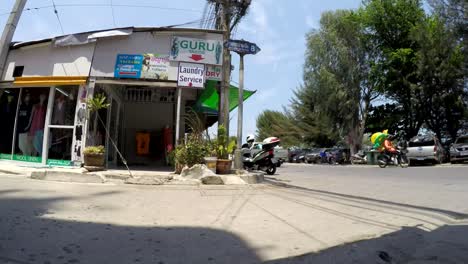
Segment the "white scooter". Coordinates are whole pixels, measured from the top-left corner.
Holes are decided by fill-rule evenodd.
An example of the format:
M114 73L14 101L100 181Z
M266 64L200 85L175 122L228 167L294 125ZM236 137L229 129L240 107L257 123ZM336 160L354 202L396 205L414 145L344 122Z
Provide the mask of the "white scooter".
M248 144L244 144L242 147L242 153L244 168L248 170L258 170L265 171L269 175L274 175L276 172L276 165L278 161L274 158L274 147L280 144L280 140L275 137L269 137L264 140L261 145L261 150L257 151L249 148Z

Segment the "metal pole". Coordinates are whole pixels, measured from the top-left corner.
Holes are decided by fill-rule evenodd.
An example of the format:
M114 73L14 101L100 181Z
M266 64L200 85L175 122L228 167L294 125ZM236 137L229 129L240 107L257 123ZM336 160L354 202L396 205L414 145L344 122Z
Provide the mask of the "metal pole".
M235 167L236 169L241 170L243 167L241 151L242 140L243 120L243 97L244 75L244 54L240 54L239 78L239 82L238 113L237 136L237 146L235 156Z
M176 122L175 141L175 145L176 147L179 143L180 134L180 119L181 109L181 105L182 89L179 87L177 87L177 97L176 116Z
M26 4L27 0L16 0L12 10L5 26L3 33L0 40L0 79L2 79L9 49L9 47L16 29L18 22Z

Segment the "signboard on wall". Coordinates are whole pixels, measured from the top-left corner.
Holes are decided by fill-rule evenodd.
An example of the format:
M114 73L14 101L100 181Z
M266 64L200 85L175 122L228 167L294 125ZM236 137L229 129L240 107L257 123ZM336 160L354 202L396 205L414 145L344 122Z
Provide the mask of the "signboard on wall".
M185 87L203 88L205 81L205 66L202 64L180 62L178 69L178 86Z
M206 65L205 72L206 70L206 79L209 80L221 81L222 79L222 68L221 66L211 65Z
M151 79L164 80L168 80L169 64L170 63L168 55L164 55L147 53L145 54L118 54L117 57L115 66L114 77L118 78Z
M200 63L216 65L222 65L222 60L223 46L220 40L211 40L181 37L176 36L172 38L170 59L174 61L182 61Z
M170 63L168 55L152 54L144 54L141 73L141 78L148 79L168 80L168 75L169 67Z
M142 65L143 57L142 55L120 54L117 55L117 56L114 73L114 77L119 78L140 78L141 74Z

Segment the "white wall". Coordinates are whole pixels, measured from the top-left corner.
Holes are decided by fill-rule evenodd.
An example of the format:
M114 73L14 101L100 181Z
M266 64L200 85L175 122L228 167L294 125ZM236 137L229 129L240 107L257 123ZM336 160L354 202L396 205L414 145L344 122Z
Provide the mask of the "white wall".
M66 47L53 47L51 42L48 42L35 45L27 46L16 49L10 51L7 60L5 73L2 79L9 81L15 80L12 76L15 65L16 66L24 66L23 77L40 76L88 76L90 70L92 57L94 51L95 43L83 45Z
M197 38L213 39L222 41L222 34L205 33L183 32L135 32L131 35L123 37L105 38L99 39L97 44L91 72L91 76L102 77L114 77L114 71L116 59L118 54L134 54L153 53L166 55L170 55L171 41L173 36L181 36ZM177 80L177 72L178 62L171 62L169 73L169 80Z

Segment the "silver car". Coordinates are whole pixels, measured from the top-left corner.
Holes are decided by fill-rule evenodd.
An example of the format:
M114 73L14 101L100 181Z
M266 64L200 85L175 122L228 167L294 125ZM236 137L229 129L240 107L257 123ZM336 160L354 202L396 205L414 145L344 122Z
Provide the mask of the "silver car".
M450 157L451 163L456 163L461 162L468 161L468 136L463 136L458 138L457 138L450 148Z
M409 142L407 150L408 151L407 156L411 165L417 162L425 162L423 163L429 162L435 164L439 164L444 162L445 151L439 140L434 136L419 136L412 138Z

